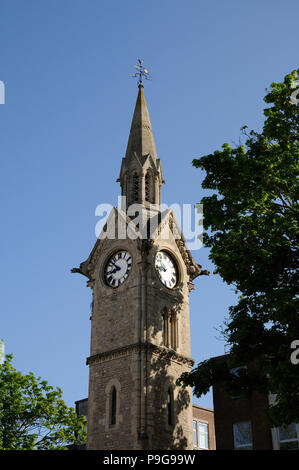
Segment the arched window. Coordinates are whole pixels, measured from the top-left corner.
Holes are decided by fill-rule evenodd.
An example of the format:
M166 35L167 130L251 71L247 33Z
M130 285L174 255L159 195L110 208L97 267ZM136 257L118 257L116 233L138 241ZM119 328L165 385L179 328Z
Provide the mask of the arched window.
M138 202L139 200L140 185L139 184L139 177L136 171L133 176L133 183L132 194L132 198L133 202Z
M168 313L166 308L164 308L162 314L162 343L166 346L168 346Z
M117 400L117 392L115 387L113 386L110 393L110 415L109 424L112 426L116 424L116 418Z
M173 424L173 393L171 389L171 388L168 389L167 398L167 421L169 426L172 426Z
M174 333L174 324L173 320L172 315L170 315L169 320L169 346L172 347L173 347Z
M171 312L169 316L169 346L174 349L176 349L177 345L177 321L176 316L174 312Z
M148 171L147 170L145 177L145 200L149 202L152 202L152 180L151 173Z
M164 308L162 314L162 341L165 346L174 349L176 349L178 344L177 337L177 320L176 316L174 312L168 312L166 308Z

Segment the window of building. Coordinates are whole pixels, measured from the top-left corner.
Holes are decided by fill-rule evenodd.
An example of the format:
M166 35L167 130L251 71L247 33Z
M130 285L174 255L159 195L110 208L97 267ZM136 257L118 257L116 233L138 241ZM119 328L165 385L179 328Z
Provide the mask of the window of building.
M231 369L230 368L230 372L236 379L240 378L241 375L248 374L248 367L246 366L240 366L242 367L238 367ZM231 397L233 399L237 399L241 398L241 395L237 395L237 394Z
M284 426L278 428L279 448L280 449L282 450L287 449L297 449L299 448L298 443L298 436L297 427L296 423L291 423L290 425Z
M139 177L137 173L134 173L133 178L133 202L138 202L139 198Z
M196 449L197 445L197 421L195 420L193 420L193 445Z
M167 343L167 312L165 309L162 314L162 340L164 345L168 344Z
M251 423L252 422L248 421L246 422L242 422L233 424L234 442L234 446L235 450L252 450L252 432Z
M162 338L163 344L169 348L176 349L177 347L177 337L178 339L177 332L177 320L176 315L172 312L168 313L166 307L163 311L162 316Z
M177 349L177 320L176 315L172 312L168 313L166 307L163 311L162 316L162 340L164 345L173 349Z
M208 423L200 422L198 422L198 430L199 444L199 448L202 449L209 449L209 440Z
M169 346L172 348L174 348L175 344L174 343L174 319L172 315L170 315L168 321L169 321L168 326L169 324Z
M245 373L248 372L248 367L246 366L240 366L242 367L238 367L231 369L230 368L230 373L234 375L236 378L240 377L241 373Z
M113 386L111 390L110 397L110 425L112 426L116 424L116 414L117 396L117 392L115 387Z
M176 316L174 312L171 312L170 316L169 317L169 330L170 332L169 345L171 348L176 349L177 347L177 320Z
M152 180L151 175L149 171L147 171L145 177L145 200L149 202L152 202Z

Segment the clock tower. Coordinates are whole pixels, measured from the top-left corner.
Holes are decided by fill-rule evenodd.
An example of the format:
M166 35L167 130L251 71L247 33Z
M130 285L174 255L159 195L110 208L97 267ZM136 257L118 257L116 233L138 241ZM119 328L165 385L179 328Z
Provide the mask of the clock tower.
M161 187L164 180L160 161L157 157L150 119L144 96L143 86L140 82L126 153L122 161L119 179L123 203L121 209L114 207L88 259L72 270L88 277L87 285L92 289L91 341L90 354L87 360L90 371L89 380L87 449L169 450L174 449L193 449L192 436L192 398L191 389L176 386L176 381L183 372L190 371L193 364L190 354L189 292L193 287L193 279L203 273L189 251L182 233L171 210L161 211Z

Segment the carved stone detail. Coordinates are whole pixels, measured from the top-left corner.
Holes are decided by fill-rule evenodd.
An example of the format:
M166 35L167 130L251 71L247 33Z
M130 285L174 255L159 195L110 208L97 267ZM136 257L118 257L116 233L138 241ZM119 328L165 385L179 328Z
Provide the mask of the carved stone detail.
M147 351L159 356L159 357L168 359L176 362L180 364L185 364L189 366L189 367L193 367L194 363L193 359L186 357L177 353L173 350L162 346L158 346L151 343L137 343L123 347L91 356L86 359L86 364L88 365L96 363L101 363L115 359L123 356L127 356L134 352Z

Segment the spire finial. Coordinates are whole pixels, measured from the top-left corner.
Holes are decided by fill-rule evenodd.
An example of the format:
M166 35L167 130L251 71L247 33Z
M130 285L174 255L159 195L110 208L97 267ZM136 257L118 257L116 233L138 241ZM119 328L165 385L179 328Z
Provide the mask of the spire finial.
M132 77L138 78L137 85L138 83L138 87L143 87L142 80L143 76L146 80L151 80L152 78L149 74L149 70L143 66L143 60L139 59L137 59L138 61L138 65L134 65L137 70L138 71L133 74L132 72L130 75Z

